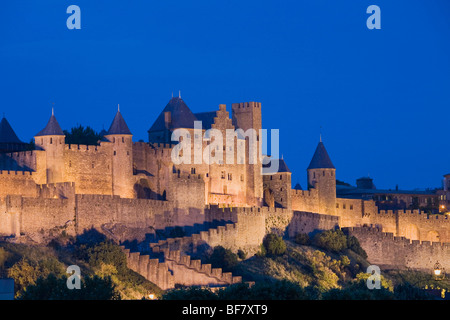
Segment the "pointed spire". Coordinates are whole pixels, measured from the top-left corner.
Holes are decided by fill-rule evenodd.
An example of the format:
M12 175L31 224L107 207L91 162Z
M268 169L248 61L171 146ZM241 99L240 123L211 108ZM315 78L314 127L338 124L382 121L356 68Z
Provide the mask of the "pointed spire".
M325 169L330 168L335 169L335 168L328 154L322 141L320 141L316 149L310 164L307 169Z
M59 135L64 136L64 134L56 119L56 117L54 115L54 109L52 106L52 114L45 128L39 132L36 136L42 136L55 135Z
M178 98L182 99L181 98L181 90L179 90L179 94Z
M118 112L120 112L120 104L118 104Z
M123 117L120 112L119 105L118 106L118 110L109 129L107 133L107 135L111 135L115 134L122 135L130 135L132 134L129 129Z
M0 122L0 143L23 143L17 136L9 123L5 117L3 113L3 118Z

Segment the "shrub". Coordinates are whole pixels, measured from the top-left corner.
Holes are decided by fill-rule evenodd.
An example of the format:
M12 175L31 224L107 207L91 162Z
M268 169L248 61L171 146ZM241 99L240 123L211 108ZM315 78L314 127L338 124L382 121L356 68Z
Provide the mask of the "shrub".
M286 251L286 244L283 239L279 236L275 234L271 233L266 236L263 241L263 245L267 253L267 255L272 256L276 256L284 254Z
M91 247L88 247L84 245L80 246L78 252L78 256L82 259L88 262L92 267L96 268L100 268L104 265L114 265L118 272L126 271L127 265L126 257L124 253L120 247L109 241L105 241Z
M335 230L329 230L316 234L313 240L314 245L325 250L335 252L340 252L347 248L347 236L339 229Z
M183 288L169 290L165 292L162 296L162 300L216 300L218 296L209 289L205 289L195 286L191 287Z
M115 286L109 277L103 278L96 276L91 277L89 276L82 277L80 289L68 289L67 284L67 277L63 276L59 278L52 274L45 278L42 277L37 280L35 284L28 286L27 289L21 297L24 300L119 300L121 295L116 291Z
M239 259L244 260L246 259L247 255L243 250L239 249L237 253Z
M365 259L367 259L367 254L363 248L361 247L359 242L357 238L356 237L347 235L347 248L353 251Z
M229 271L234 267L236 266L238 262L237 255L232 252L232 251L221 246L216 246L213 251L211 255L209 257L208 261L213 267L217 268L221 268L225 271Z
M305 233L300 233L296 235L294 241L296 244L303 245L309 245L311 241L309 235Z

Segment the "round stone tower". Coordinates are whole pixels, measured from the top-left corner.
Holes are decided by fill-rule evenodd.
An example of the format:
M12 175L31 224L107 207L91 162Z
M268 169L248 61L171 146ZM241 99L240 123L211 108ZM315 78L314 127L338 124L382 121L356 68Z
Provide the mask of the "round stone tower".
M45 150L46 166L46 183L58 183L64 181L64 158L65 140L65 136L54 115L54 112L52 108L52 114L45 128L38 133L34 138L35 140L36 150Z
M336 181L335 172L336 170L328 154L322 141L320 140L310 164L307 169L308 185L308 189L313 188L318 189L319 213L323 214L336 215Z
M133 156L132 152L133 148L132 135L124 119L121 114L119 108L114 119L105 137L109 141L112 143L111 153L112 161L111 160L112 187L113 195L118 195L125 198L135 198L133 187Z

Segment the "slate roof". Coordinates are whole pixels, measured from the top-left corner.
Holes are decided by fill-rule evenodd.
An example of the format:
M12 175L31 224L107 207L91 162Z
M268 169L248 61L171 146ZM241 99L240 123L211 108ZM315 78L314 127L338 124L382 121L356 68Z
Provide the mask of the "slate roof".
M53 113L52 114L45 128L39 132L36 136L40 136L57 135L64 135L64 134L55 117Z
M272 161L278 161L278 171L275 173L282 173L291 172L287 166L287 165L284 160L285 159L272 159L266 164L261 165L265 168L269 168L271 164Z
M330 168L335 169L335 168L325 148L324 144L320 141L316 149L310 164L307 169L325 169Z
M0 122L0 143L23 143L17 136L14 131L5 117L3 117L3 118Z
M123 117L120 112L121 111L117 111L117 112L109 129L107 133L107 135L118 135L116 134L125 135L130 135L132 134L127 125Z
M217 114L216 111L210 111L212 112L207 112L195 113L194 116L198 119L196 120L202 121L202 128L206 130L211 129L212 125L213 123L214 125L214 118L215 118Z
M165 121L164 115L166 111L171 113L171 121L168 129L172 130L178 128L194 128L194 121L198 120L185 103L181 98L177 97L173 97L165 107L149 130L149 132L158 131L162 131L166 130Z

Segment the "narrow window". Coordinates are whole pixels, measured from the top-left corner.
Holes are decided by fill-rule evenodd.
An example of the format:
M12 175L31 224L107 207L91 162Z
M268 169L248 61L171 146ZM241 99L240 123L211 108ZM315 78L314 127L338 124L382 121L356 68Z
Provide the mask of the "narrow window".
M50 144L52 144L52 140L53 141L51 137L50 139Z
M224 179L225 179L225 171L222 171L221 174L221 178Z
M116 151L114 151L114 157L116 155Z
M350 205L350 210L353 210L353 205Z
M122 143L124 143L124 137L122 137Z

